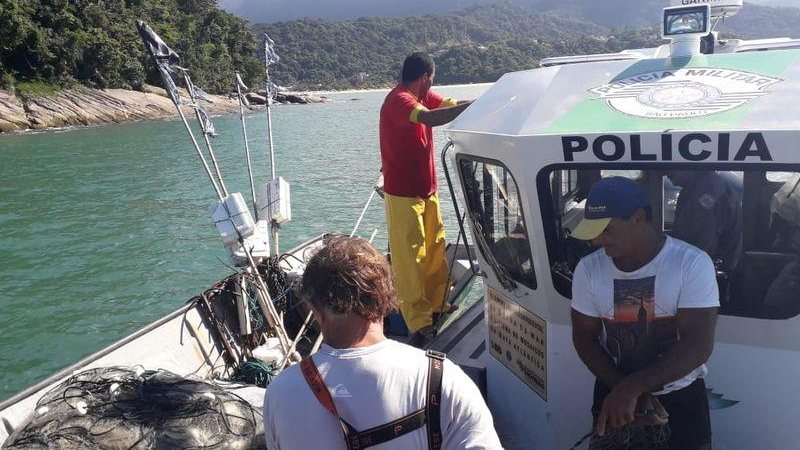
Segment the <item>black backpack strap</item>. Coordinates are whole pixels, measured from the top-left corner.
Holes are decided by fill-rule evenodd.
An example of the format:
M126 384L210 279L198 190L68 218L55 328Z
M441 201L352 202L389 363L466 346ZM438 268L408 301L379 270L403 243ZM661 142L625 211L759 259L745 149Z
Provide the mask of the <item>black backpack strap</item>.
M425 353L429 360L428 371L428 381L426 389L426 406L415 412L389 423L359 432L339 416L332 398L312 359L308 358L300 363L302 374L320 404L327 410L339 421L348 450L359 450L386 442L418 429L427 424L429 450L440 450L442 443L440 416L440 404L444 354L430 350Z
M442 439L440 413L440 406L442 386L443 366L445 357L444 353L431 350L427 350L425 355L429 358L428 381L426 392L426 411L428 426L428 434L429 450L440 450L442 445Z
M355 432L349 436L355 445L351 448L365 448L383 443L389 441L425 426L426 422L426 409L424 408L413 413L391 422L369 429L359 432Z

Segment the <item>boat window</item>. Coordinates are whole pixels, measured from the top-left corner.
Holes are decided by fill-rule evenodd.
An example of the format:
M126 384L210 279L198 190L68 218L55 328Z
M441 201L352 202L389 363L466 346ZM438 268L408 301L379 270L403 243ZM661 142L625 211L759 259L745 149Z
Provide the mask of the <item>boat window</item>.
M530 242L524 220L518 187L510 172L500 162L459 157L458 164L467 201L467 221L471 224L476 235L476 245L483 255L502 284L508 289L513 289L518 282L532 289L536 289L536 279L532 263ZM568 191L570 186L566 185L562 189Z
M720 292L721 314L767 319L787 319L800 314L800 257L800 166L780 166L779 171L749 170L725 170L731 167L723 167L669 171L651 165L646 168L613 168L582 165L580 170L553 167L544 169L537 177L552 277L556 288L565 298L571 298L572 273L580 258L598 249L591 243L570 238L570 232L582 218L586 195L594 183L606 176L624 176L637 180L646 188L652 209L652 223L655 228L688 242L708 252L715 264Z

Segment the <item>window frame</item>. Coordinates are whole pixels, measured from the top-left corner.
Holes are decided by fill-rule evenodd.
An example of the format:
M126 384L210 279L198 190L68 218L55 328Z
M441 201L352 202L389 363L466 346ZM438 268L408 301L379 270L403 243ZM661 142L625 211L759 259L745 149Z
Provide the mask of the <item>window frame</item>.
M526 208L521 197L522 187L513 173L506 164L499 160L470 154L466 154L460 153L455 156L455 167L458 174L459 183L463 196L466 201L465 208L467 214L471 214L470 203L468 199L468 190L465 184L465 178L461 171L462 162L489 164L503 169L509 175L517 190L517 200L519 207L523 225L525 238L529 248L531 260L531 277L530 284L521 281L508 274L514 285L511 290L515 290L520 285L534 291L538 289L539 284L539 280L534 262L535 260L535 254L530 236L529 226L526 217ZM487 255L483 254L481 247L476 245L477 250L489 264L498 279L502 280L502 278L497 272L497 268L491 265L491 259L495 259L493 254L490 259ZM475 235L479 234L477 229L470 227ZM481 239L485 238L481 235Z
M800 173L800 163L791 163L771 162L767 163L711 162L701 164L689 162L612 162L570 163L560 162L541 167L535 176L535 180L542 221L542 229L545 240L545 246L547 250L547 263L556 292L570 302L572 297L570 280L569 285L570 289L566 291L562 289L565 282L559 280L553 269L556 264L563 262L554 259L553 255L561 255L556 226L558 219L553 208L554 200L550 185L550 173L559 170L639 170L645 172L649 171L684 170L706 170L748 172L763 172L764 181L770 182L767 178L767 172L785 172ZM750 230L743 225L743 245L748 243L747 234ZM724 313L721 310L721 315L732 316L738 315ZM750 251L746 245L742 252ZM782 320L780 319L771 319L759 318L763 320ZM749 316L740 317L758 318Z

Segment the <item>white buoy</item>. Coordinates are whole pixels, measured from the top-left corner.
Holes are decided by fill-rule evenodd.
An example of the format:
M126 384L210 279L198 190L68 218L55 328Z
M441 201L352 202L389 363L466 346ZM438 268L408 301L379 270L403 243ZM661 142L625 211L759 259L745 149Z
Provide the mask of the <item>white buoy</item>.
M79 414L84 415L88 412L88 406L86 402L82 401L78 401L74 406L74 407Z

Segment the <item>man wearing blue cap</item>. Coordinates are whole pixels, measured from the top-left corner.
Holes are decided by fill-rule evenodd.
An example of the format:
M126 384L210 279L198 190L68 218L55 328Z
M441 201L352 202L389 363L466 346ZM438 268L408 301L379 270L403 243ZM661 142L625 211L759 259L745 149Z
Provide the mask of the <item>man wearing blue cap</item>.
M710 448L711 438L708 404L703 379L707 372L706 362L712 352L719 297L713 263L705 252L680 240L669 237L654 228L647 194L641 184L623 177L602 178L588 193L583 219L571 234L573 238L590 241L601 248L580 260L574 272L572 307L573 342L579 357L597 378L592 409L596 427L595 442L607 434L628 432L639 426L661 427L670 436L663 448L688 450Z

